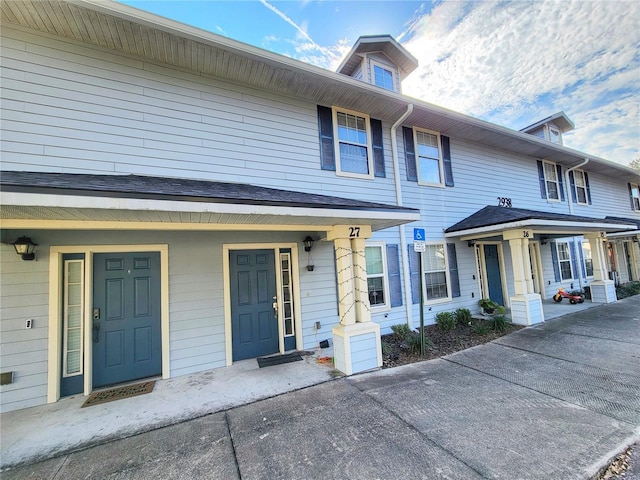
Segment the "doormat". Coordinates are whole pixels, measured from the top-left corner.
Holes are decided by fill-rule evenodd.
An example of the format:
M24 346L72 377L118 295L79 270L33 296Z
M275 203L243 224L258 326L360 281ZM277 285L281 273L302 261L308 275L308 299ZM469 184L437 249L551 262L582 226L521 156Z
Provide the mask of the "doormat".
M267 357L258 357L257 360L260 368L276 365L282 364L289 363L303 360L299 352L292 352L292 353Z
M81 408L109 402L150 393L153 389L156 381L148 381L140 383L104 390L92 393L83 404Z

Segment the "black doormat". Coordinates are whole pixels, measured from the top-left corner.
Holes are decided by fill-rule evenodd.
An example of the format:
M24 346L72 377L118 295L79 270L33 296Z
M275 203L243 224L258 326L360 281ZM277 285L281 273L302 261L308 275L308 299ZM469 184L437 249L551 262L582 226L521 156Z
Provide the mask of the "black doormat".
M266 357L258 357L257 360L260 368L276 365L298 361L302 360L300 353L296 352L285 354Z
M122 399L150 393L153 389L155 384L155 380L104 390L92 393L83 404L81 408L109 402Z

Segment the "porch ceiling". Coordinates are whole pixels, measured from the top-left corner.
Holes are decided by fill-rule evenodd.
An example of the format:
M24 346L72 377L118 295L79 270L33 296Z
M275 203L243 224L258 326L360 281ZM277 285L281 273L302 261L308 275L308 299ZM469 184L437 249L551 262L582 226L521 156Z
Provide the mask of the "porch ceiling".
M537 158L546 158L568 165L578 164L585 158L584 153L551 143L531 135L509 129L373 86L352 78L263 50L118 3L102 0L47 1L43 0L6 0L0 3L0 12L4 22L62 37L140 58L146 61L165 64L203 76L210 76L249 85L259 89L306 100L323 105L339 105L346 108L369 113L373 117L393 123L405 112L408 104L414 103L414 112L404 123L442 132L446 135ZM589 157L592 161L583 169L607 175L618 176L622 173L640 179L638 173L627 167L599 158Z
M445 236L450 237L458 237L464 240L475 238L485 238L499 236L507 230L520 229L532 230L535 234L544 235L578 235L591 232L605 232L610 233L628 231L637 229L637 224L632 220L624 221L620 219L586 217L582 216L494 206L487 206L445 230Z

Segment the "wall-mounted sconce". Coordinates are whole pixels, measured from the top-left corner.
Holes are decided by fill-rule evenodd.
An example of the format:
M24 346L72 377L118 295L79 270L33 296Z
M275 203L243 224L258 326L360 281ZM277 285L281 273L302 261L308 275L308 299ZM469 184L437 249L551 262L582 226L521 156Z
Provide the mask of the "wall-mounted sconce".
M634 243L640 243L640 240L637 236L632 239Z
M468 241L468 247L474 247L476 245L477 241L478 240L473 239Z
M548 242L550 237L544 236L540 238L540 244L542 245L546 245Z
M12 244L14 247L17 254L21 256L22 260L34 260L35 258L34 248L37 246L29 237L21 236L14 242Z
M314 270L314 266L312 257L310 253L312 249L314 241L313 237L307 236L303 241L304 249L306 253L307 251L308 259L307 269L308 271L312 271Z

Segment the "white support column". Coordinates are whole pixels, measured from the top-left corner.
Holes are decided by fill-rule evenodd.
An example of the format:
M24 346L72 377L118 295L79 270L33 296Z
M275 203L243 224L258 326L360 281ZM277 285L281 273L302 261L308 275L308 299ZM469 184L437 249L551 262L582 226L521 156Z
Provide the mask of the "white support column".
M531 275L531 262L529 248L529 239L533 237L533 233L529 230L511 230L503 233L503 238L509 242L513 268L515 296L510 297L512 322L516 324L525 325L531 325L543 322L544 320L541 297L539 294L534 293Z
M333 328L334 363L337 369L349 375L381 367L382 357L379 325L371 320L366 271L365 240L371 236L371 226L336 226L327 236L327 240L333 240L336 253L336 267L338 275L339 309L340 323Z
M368 291L368 287L366 267L365 244L365 239L361 238L351 239L351 246L353 258L353 269L354 275L353 279L355 298L355 308L356 322L362 323L371 322L371 315Z
M614 281L607 278L605 250L603 242L607 240L605 232L586 233L585 238L589 241L592 253L593 271L594 280L590 284L592 302L597 303L611 303L617 301Z

